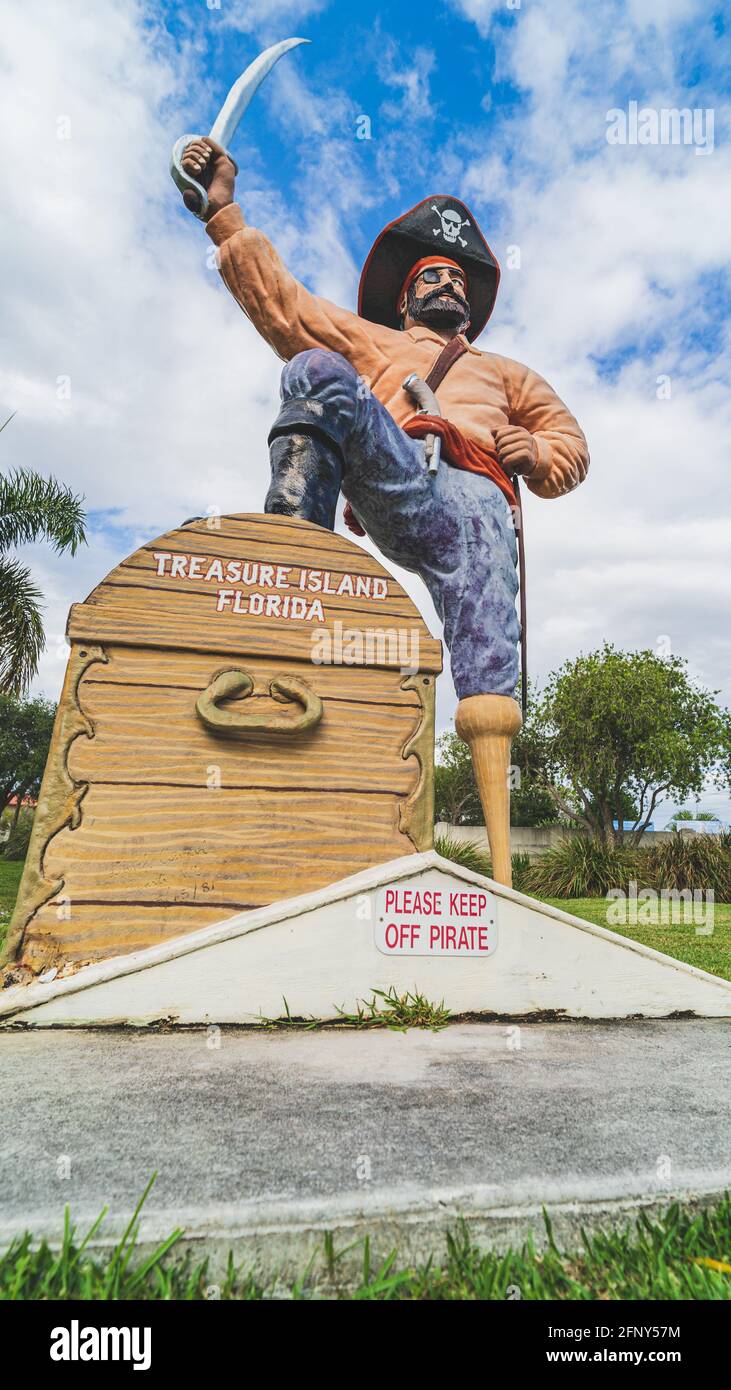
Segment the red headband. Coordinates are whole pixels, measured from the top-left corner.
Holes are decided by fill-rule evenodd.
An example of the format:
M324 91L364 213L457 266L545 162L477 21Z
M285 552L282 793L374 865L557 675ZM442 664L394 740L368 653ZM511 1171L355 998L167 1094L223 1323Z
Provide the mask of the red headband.
M404 281L397 299L396 307L397 315L400 311L400 305L404 294L423 269L432 266L448 266L458 269L465 278L465 290L467 290L467 277L463 267L453 260L442 256L430 256L418 260L411 268Z

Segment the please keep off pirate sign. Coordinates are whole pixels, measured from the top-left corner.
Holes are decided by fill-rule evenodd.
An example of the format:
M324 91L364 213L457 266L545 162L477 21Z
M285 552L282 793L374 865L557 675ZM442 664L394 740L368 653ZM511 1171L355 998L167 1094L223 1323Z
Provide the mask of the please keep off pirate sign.
M424 879L384 885L376 894L375 945L385 955L420 955L458 958L465 957L487 957L495 951L497 944L497 921L496 900L492 894L481 888L442 882L439 886L425 886Z

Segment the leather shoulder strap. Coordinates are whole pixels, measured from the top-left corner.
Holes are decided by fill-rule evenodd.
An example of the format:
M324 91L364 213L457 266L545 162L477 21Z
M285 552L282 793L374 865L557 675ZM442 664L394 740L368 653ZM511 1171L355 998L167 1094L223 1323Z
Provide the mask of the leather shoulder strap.
M446 344L439 354L426 379L426 384L432 391L436 391L446 375L454 364L467 350L466 343L459 337L455 337Z

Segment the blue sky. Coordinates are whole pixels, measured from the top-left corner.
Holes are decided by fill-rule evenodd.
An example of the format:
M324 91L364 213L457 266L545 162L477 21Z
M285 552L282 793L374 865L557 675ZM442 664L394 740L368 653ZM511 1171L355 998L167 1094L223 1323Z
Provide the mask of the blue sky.
M728 91L731 53L722 6L675 3L626 4L621 0L603 6L600 23L593 6L469 0L421 5L377 4L371 8L345 3L247 5L220 0L220 7L186 3L167 4L154 25L163 51L176 50L195 64L185 108L195 129L207 129L227 89L259 47L296 32L312 44L283 60L293 70L276 72L249 112L236 144L242 170L240 186L264 223L272 188L283 202L310 206L327 195L339 210L344 249L358 266L377 232L397 212L421 199L430 187L460 190L460 176L478 161L497 157L508 182L528 182L532 190L550 189L558 173L580 167L606 152L606 111L631 101L656 106L659 89L667 106L713 106L718 123ZM588 13L590 34L568 31L562 56L565 138L552 141L550 152L530 138L530 116L541 113L543 96L509 60L522 27L542 12L550 28ZM508 242L521 228L502 182L486 180L469 195L488 237ZM714 330L727 316L727 268L703 287L704 298L718 294L721 301L702 315ZM364 113L371 121L372 139L356 139L357 118ZM638 336L650 337L633 348L652 352L652 325L642 321ZM605 356L634 349L608 342ZM657 267L656 293L664 294L661 259ZM612 47L611 32L615 20L620 34ZM654 151L654 155L675 157L678 151ZM693 339L693 321L684 330ZM265 229L276 234L275 219Z
M225 511L260 510L267 483L266 433L277 406L279 365L231 300L217 276L203 229L182 207L166 169L172 142L184 130L208 130L231 83L259 50L280 38L299 34L312 42L285 57L258 93L232 146L240 167L236 193L247 218L270 236L293 271L317 292L354 308L360 265L381 226L431 192L454 192L470 206L504 268L497 308L478 346L528 363L548 379L578 417L588 437L593 463L584 487L560 502L529 501L527 520L532 675L539 681L564 660L607 639L624 648L668 646L688 660L694 677L731 698L728 442L731 432L728 227L731 222L729 40L721 7L695 0L512 0L438 0L434 3L351 5L338 0L262 0L153 4L143 0L26 0L5 14L0 116L5 130L16 131L2 227L5 338L0 404L12 421L13 460L55 472L85 494L93 525L90 547L74 560L37 551L30 557L47 594L50 641L39 687L56 697L63 673L65 612L131 549L213 504ZM632 102L658 111L686 106L714 113L713 151L686 145L609 145L606 113ZM438 721L447 728L456 704L448 675L441 680ZM435 630L437 622L418 580L404 580ZM356 139L361 116L370 118L372 139ZM507 269L508 248L519 249L519 268Z

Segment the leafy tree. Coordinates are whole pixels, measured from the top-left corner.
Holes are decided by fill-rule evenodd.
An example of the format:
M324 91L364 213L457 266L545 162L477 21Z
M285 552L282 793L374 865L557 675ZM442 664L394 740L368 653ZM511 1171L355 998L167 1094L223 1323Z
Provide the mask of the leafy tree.
M43 539L49 541L58 554L68 550L73 555L85 538L85 517L79 497L52 478L45 479L31 470L17 469L0 478L0 692L22 696L37 670L39 659L45 643L41 613L42 596L28 568L7 553L10 549Z
M713 694L690 681L685 660L661 657L650 651L624 653L605 643L601 649L566 663L550 677L542 702L542 716L548 739L547 762L554 800L564 814L584 825L604 842L624 843L623 813L628 797L637 809L629 841L636 844L664 794L681 801L700 791L708 778L720 785L728 777L731 764L731 715L717 705Z
M520 783L511 789L510 815L511 825L517 827L540 826L555 824L560 820L558 809L551 791L534 778L521 778Z
M15 803L12 814L11 835L15 829L25 797L37 798L48 753L56 706L43 698L24 700L0 694L0 814L4 813L15 798Z
M634 824L638 817L639 807L636 801L623 789L620 797L621 811L621 817L624 822L630 822ZM591 802L592 813L597 814L601 814L596 802Z
M682 809L675 813L672 818L671 823L695 821L709 822L718 820L714 812L708 811L699 811L695 812L688 809Z
M540 708L533 687L529 685L527 708L524 722L511 747L511 824L517 827L544 825L558 822L560 818L557 806L548 783L550 772L550 741L547 737Z

